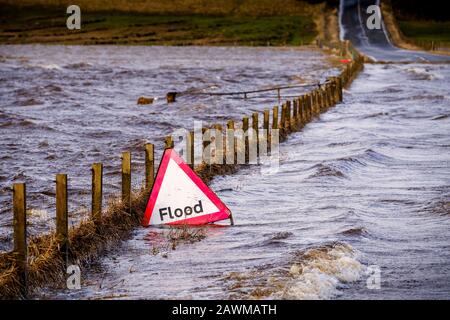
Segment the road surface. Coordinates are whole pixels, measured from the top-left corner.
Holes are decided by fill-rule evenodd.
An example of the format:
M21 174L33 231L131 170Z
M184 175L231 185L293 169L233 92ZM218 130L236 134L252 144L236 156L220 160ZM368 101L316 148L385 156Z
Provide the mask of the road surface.
M351 41L362 52L376 61L413 62L450 62L450 57L423 52L400 49L394 46L383 23L381 25L381 29L368 30L366 22L369 16L366 9L371 5L378 5L380 0L342 0L340 6L341 38Z

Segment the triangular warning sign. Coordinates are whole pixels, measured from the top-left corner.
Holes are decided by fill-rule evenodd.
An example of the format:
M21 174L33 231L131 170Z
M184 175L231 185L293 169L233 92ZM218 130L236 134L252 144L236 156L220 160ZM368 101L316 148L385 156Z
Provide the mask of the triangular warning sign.
M144 226L165 224L186 224L195 225L204 224L227 219L231 219L231 212L221 201L196 174L181 158L173 149L165 149L149 199L144 216L143 223Z

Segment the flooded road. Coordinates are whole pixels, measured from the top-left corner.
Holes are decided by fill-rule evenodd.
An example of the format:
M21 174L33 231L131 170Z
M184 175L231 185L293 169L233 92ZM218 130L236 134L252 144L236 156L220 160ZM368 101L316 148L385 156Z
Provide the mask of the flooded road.
M373 5L380 6L380 0L341 0L339 9L340 23L340 34L342 39L350 40L360 51L375 61L392 62L401 62L405 63L416 62L440 62L445 61L450 62L450 56L437 55L422 51L415 51L402 49L395 46L382 19L381 20L380 28L368 29L367 22L369 18L372 14L367 13L368 8Z
M165 96L168 91L222 92L237 91L322 80L333 71L327 57L315 49L283 48L229 47L71 46L26 45L22 46L0 46L0 251L10 249L12 244L12 183L27 182L30 234L38 234L54 227L55 173L67 173L69 178L69 202L70 222L75 223L90 210L91 164L98 161L104 164L104 199L120 191L120 153L130 149L133 159L133 185L139 187L144 175L143 164L143 144L150 142L155 144L157 157L161 156L164 137L179 127L193 129L193 120L202 120L206 125L232 119L238 120L254 111L270 108L278 103L275 91L250 96L246 101L240 96L211 96L187 95L179 97L178 102L167 106ZM157 97L155 104L143 106L135 104L139 96ZM282 97L301 94L303 88L281 90Z
M409 64L368 64L344 94L344 102L329 110L281 145L279 172L269 175L256 166L244 168L234 175L215 178L211 186L233 213L236 226L208 226L198 230L205 236L191 243L170 243L170 230L163 228L137 228L130 239L110 251L88 270L83 270L81 290L40 290L34 298L83 299L329 299L448 299L450 295L450 88L450 64L420 64L412 52L406 53ZM1 131L6 137L1 146L2 153L1 186L6 189L15 179L27 179L35 190L52 189L50 174L62 168L77 177L73 182L77 202L90 183L89 166L94 160L116 165L107 168L107 179L117 179L120 152L133 144L138 151L148 139L161 138L173 127L185 126L186 120L201 119L209 122L236 117L277 104L274 96L247 100L214 97L208 99L191 96L170 107L161 102L148 107L135 106L137 96L145 94L161 97L168 91L196 88L231 91L302 80L324 79L327 63L324 57L316 53L286 49L238 48L126 48L114 50L118 56L104 48L92 48L91 58L52 65L44 64L44 71L32 71L50 54L47 47L2 47L2 86ZM45 94L48 83L39 81L32 75L64 82L60 99L53 102L54 94ZM372 52L380 60L390 60L382 45L375 45ZM31 199L51 207L52 196L43 194ZM21 76L16 74L20 63L31 63L31 72ZM150 59L146 50L157 50L162 58L156 62ZM54 155L54 163L49 167L46 159L49 148ZM129 62L129 50L133 50L140 63ZM55 112L66 101L72 101L72 107ZM28 144L35 146L24 156L21 148ZM7 191L3 190L1 201L7 205ZM31 126L32 130L21 129L21 123ZM40 54L29 54L30 48L36 48ZM39 139L49 140L39 149ZM125 70L121 69L124 63L131 66ZM16 92L25 85L29 90ZM57 152L62 146L66 152Z
M206 228L206 238L199 242L179 245L174 251L160 246L166 230L151 228L135 230L133 238L101 260L97 267L83 274L84 284L80 291L41 292L39 296L65 299L92 298L196 299L200 298L327 299L417 298L448 299L450 295L450 119L449 98L450 65L401 64L373 65L369 64L344 95L344 102L331 109L300 132L292 135L280 146L281 164L278 174L264 175L258 167L247 168L234 175L215 179L212 187L233 212L236 227ZM379 289L366 285L372 283L373 270L379 270Z

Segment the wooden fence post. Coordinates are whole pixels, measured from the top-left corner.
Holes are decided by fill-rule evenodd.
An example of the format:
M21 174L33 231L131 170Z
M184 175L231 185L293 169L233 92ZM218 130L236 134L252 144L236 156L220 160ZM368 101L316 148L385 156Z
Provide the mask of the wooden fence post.
M317 104L316 115L319 116L325 105L325 100L323 95L324 89L323 85L321 88L317 90Z
M335 77L335 104L338 104L340 101L340 92L339 94L340 89L339 85L340 81L340 78L339 77Z
M224 162L224 157L223 132L223 128L221 124L215 124L212 126L214 130L214 149L215 155L214 153L213 163L216 164L223 164Z
M320 96L320 89L316 89L314 93L314 97L315 101L314 106L314 116L317 116L319 114L320 110L320 103L321 105Z
M265 108L263 115L263 127L267 132L269 131L270 121L270 110L266 109Z
M102 210L102 191L103 187L102 185L103 167L102 163L94 163L92 166L92 210L91 215L94 220L98 220L101 218Z
M268 155L270 148L270 110L266 110L268 109L264 110L263 123L264 133L267 145L267 149L266 151Z
M338 89L338 79L337 77L333 77L333 105L335 105L339 102Z
M287 107L285 102L283 105L282 103L281 115L280 128L283 130L285 130L286 122L286 111Z
M297 127L298 125L298 99L294 99L293 102L293 118L294 126Z
M26 297L28 290L28 286L27 282L28 278L27 255L27 232L26 227L27 223L26 214L26 185L23 183L15 183L13 186L13 215L14 237L14 248L15 260L18 270L18 280L19 278L20 291L23 297Z
M313 105L313 90L311 93L307 94L307 99L308 121L309 123L312 120L313 114L312 115L313 109L312 111Z
M297 101L297 105L298 111L297 110L298 122L299 126L303 126L303 96L300 96Z
M234 133L234 128L235 128L233 120L229 120L227 123L227 135L226 154L226 158L228 159L232 159L232 163L236 165L237 156L236 147L237 149L236 143L236 139ZM228 130L232 130L232 137L230 137L230 132L228 132ZM227 161L228 165L229 161Z
M258 112L254 112L252 115L252 123L253 133L255 134L254 138L252 135L252 139L256 140L255 141L251 143L256 143L256 157L259 157L259 114Z
M316 94L316 107L315 112L316 116L320 114L320 112L322 105L322 99L321 92L323 91L321 86L321 88L317 89Z
M331 82L330 83L330 96L331 106L334 106L336 103L336 78L334 77L330 77L332 78L329 78Z
M168 92L166 95L167 104L168 103L172 103L176 101L176 98L177 92Z
M320 91L321 103L319 113L325 111L328 106L327 95L327 85L325 84L323 88Z
M331 82L327 84L327 100L328 104L327 107L329 108L333 105L332 92L332 82Z
M305 126L307 122L306 107L306 94L305 94L301 96L301 106L300 104L301 110L301 118L302 126Z
M203 162L210 164L210 162L211 158L209 156L209 160L207 159L203 159L204 157L204 151L210 143L210 133L209 128L205 127L202 127L202 149L201 151Z
M243 117L242 128L244 136L244 140L245 156L245 163L248 164L249 162L249 139L248 135L249 123L249 118L247 117Z
M317 94L317 90L313 90L311 94L311 121L314 116L315 116L316 112L317 105L318 103Z
M170 135L166 137L165 138L165 149L167 149L174 148L174 144L173 139L171 135Z
M186 140L186 152L187 152L186 156L186 160L191 169L194 169L194 131L190 131L187 135Z
M273 107L273 114L272 125L272 129L278 129L278 106L274 106L276 107Z
M291 101L287 101L286 104L286 127L288 131L290 131L291 125Z
M130 208L131 204L131 153L129 152L123 152L122 155L122 203L125 207L126 208Z
M153 185L154 181L154 172L155 168L154 153L154 145L150 143L148 143L144 145L145 151L145 190L150 191Z
M57 174L56 177L56 235L59 242L61 246L60 250L66 267L67 266L68 258L68 205L67 182L67 174Z

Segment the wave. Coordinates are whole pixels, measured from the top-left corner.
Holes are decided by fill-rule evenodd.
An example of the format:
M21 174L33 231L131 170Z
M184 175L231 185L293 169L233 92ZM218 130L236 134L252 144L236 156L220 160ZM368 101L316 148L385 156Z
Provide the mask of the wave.
M390 114L387 112L376 112L378 113L374 113L363 116L362 119L366 119L382 117L387 116Z
M297 260L289 269L289 274L290 278L283 289L274 293L272 297L284 299L329 299L339 294L339 284L355 282L360 279L364 268L362 264L357 259L357 254L350 245L342 244L333 244L312 249L303 252L299 252Z
M142 138L137 138L129 141L127 145L129 150L134 151L142 151L145 145L150 142L146 139Z
M348 178L347 174L352 172L361 167L367 166L369 162L380 163L385 164L392 161L393 159L381 153L375 151L371 149L367 149L363 152L355 155L339 158L315 165L311 168L316 170L316 172L307 178L327 177Z
M338 147L350 145L354 144L354 142L348 141L344 142L336 142L330 143L326 146L329 147Z
M54 93L63 91L63 89L61 87L54 84L51 84L47 85L43 88L46 90L50 93Z
M440 120L447 119L450 115L438 115L440 116L436 116L431 119L432 120Z
M380 91L374 93L380 93L385 95L392 94L397 94L404 91L403 89L399 88L391 87L389 87Z
M14 104L20 106L27 106L40 105L45 104L41 101L33 98L28 98L30 99L20 100L16 101Z
M344 178L346 177L344 173L338 169L333 167L333 165L322 164L318 164L314 166L312 167L314 168L316 172L308 177L308 179L322 177L333 177Z
M340 234L347 236L359 236L367 234L367 230L363 227L357 227L353 228L347 229L341 232Z
M346 172L350 172L360 167L366 167L370 163L386 164L391 163L394 159L384 154L369 148L358 154L353 155L345 157L339 158L333 161L340 170Z
M271 240L281 240L286 239L292 236L294 234L291 232L278 232L272 235L271 236Z
M429 213L433 215L450 216L450 196L446 195L448 196L443 196L443 197L430 202L420 210L421 212L425 213Z
M339 289L346 284L359 281L365 268L358 260L359 253L346 243L332 243L294 252L291 260L286 263L266 265L246 272L229 272L222 280L228 284L227 288L230 292L230 298L236 299L329 299L341 293Z
M2 113L4 114L0 114L0 128L5 128L14 127L30 129L37 130L54 131L54 129L44 124L39 124L29 119L22 118L18 116L10 114L6 114Z
M56 64L51 63L47 64L38 64L28 65L31 67L44 69L49 70L62 70L61 66L60 66Z
M430 68L420 67L412 67L405 70L412 76L410 77L414 80L430 80L439 79L439 80L443 79L442 75L437 72L432 72Z
M393 160L392 158L375 151L371 149L367 149L362 153L350 156L339 158L333 160L327 161L324 163L317 164L312 167L315 171L315 173L309 176L308 179L312 178L325 177L348 178L348 174L358 169L358 168L367 166L369 162L380 163L385 164Z
M437 94L432 95L428 94L429 95L424 94L420 94L418 95L414 95L409 97L408 99L411 100L430 100L434 102L437 101L445 100L447 98L443 95Z
M368 149L364 151L362 158L362 159L373 162L386 164L387 163L391 162L395 159L379 152L375 151L371 149Z
M78 62L80 63L74 63L65 65L64 68L74 70L84 70L92 67L92 64L83 62Z
M281 247L286 246L286 242L282 241L287 239L293 235L293 233L292 232L282 231L283 232L279 232L272 234L267 234L268 238L268 239L263 240L262 242L252 243L247 244L243 246L238 246L241 248L245 248L245 247L249 248L262 247L270 247L272 248L277 247Z
M13 91L13 98L16 100L11 104L15 105L22 106L43 105L48 99L51 99L59 95L64 94L63 91L64 91L62 87L52 83L44 86L33 86L25 88L20 88Z

